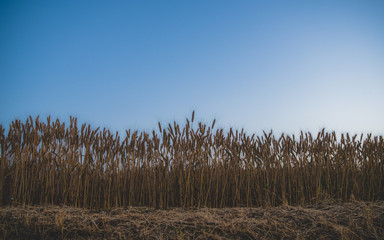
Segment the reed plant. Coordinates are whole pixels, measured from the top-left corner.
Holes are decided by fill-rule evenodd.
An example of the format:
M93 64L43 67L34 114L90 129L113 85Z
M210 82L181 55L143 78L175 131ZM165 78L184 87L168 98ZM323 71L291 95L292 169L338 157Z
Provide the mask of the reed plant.
M265 132L260 136L246 134L244 130L224 129L215 129L215 121L210 125L194 122L194 112L191 119L187 119L183 128L176 122L166 125L158 124L158 128L150 133L128 130L123 137L106 129L92 128L88 123L78 126L76 118L71 117L68 126L58 120L52 121L49 116L45 121L30 117L24 122L17 120L10 123L8 135L0 124L0 205L19 204L46 204L65 205L93 209L105 209L128 206L144 206L164 209L174 207L192 208L197 207L246 207L313 204L328 199L343 202L357 200L372 201L384 199L384 136L340 134L338 138L335 132L320 131L317 135L301 132L299 136L283 134L277 137L271 132Z

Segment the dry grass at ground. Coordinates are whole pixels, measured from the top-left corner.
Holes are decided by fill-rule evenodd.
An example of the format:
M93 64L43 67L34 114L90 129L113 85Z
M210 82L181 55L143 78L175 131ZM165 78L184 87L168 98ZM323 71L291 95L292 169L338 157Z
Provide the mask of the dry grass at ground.
M369 203L365 202L343 203L345 204L325 203L304 207L285 206L270 208L226 208L222 209L208 208L183 210L179 208L167 210L159 210L144 208L121 208L105 211L95 211L69 207L49 206L6 207L0 209L0 238L5 239L384 239L384 202Z

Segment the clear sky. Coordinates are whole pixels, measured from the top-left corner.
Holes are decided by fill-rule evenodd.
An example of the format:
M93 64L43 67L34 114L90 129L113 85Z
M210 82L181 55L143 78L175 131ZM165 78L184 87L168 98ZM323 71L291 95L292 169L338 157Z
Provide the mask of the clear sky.
M196 109L196 119L210 123L215 117L219 127L245 128L250 134L272 129L276 132L294 133L300 130L317 132L321 128L352 133L369 132L384 135L384 1L361 0L331 1L230 1L223 0L183 1L176 0L152 1L37 1L1 0L0 6L0 122L4 127L17 118L25 121L28 115L44 117L49 115L68 121L70 116L77 116L81 122L121 131L128 129L151 130L157 127L157 122L169 123L175 120L182 124L192 111Z

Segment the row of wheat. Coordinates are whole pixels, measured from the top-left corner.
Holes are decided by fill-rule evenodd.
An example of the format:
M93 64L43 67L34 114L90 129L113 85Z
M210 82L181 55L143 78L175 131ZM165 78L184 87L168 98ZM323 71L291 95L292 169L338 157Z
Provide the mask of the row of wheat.
M1 161L0 166L0 205L17 204L61 204L87 208L108 208L126 206L146 206L159 208L180 207L229 207L252 206L274 206L284 204L307 204L329 199L340 201L359 200L384 200L384 144L383 137L370 135L350 136L344 133L338 138L334 132L328 133L323 130L313 137L310 133L301 133L299 137L282 135L278 139L271 133L266 133L262 136L248 135L243 131L234 131L230 129L227 133L222 129L213 130L215 121L210 126L200 123L193 123L194 114L182 129L176 123L163 126L159 123L158 129L150 133L126 130L126 138L120 139L119 133L113 134L107 130L92 129L90 125L83 124L79 129L76 118L71 118L69 127L57 120L52 123L49 117L45 123L30 117L24 124L17 120L10 124L8 135L0 124Z

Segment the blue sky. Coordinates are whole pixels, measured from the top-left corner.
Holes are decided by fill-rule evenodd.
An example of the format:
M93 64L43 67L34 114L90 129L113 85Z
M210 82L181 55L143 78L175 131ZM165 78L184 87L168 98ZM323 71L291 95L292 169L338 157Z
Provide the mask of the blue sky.
M197 119L209 123L216 117L218 127L244 128L250 133L259 133L263 130L272 129L276 132L296 133L300 130L316 132L323 127L340 132L384 134L384 1L224 1L68 1L0 1L0 123L5 126L15 119L25 120L29 115L44 117L49 115L68 121L70 116L77 116L81 122L121 131L128 129L151 130L156 128L158 120L166 124L175 120L182 124L194 109Z

